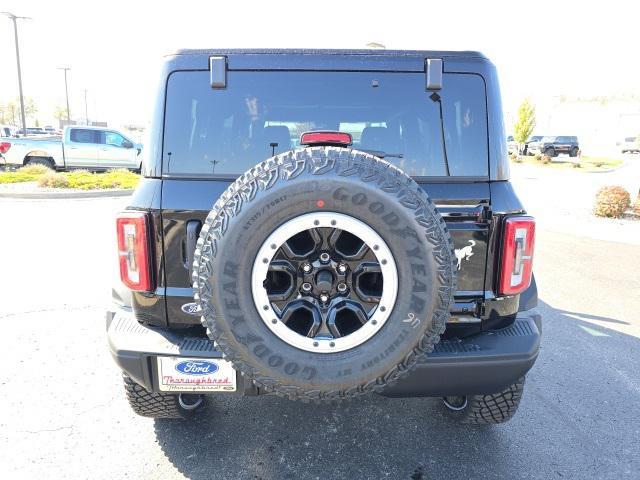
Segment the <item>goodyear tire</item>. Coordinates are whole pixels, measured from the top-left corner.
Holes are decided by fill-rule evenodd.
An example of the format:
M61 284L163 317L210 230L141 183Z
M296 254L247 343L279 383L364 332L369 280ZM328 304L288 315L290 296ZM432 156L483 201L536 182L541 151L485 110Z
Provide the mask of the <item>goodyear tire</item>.
M209 336L233 365L265 390L293 399L320 401L353 397L383 389L412 369L421 355L431 352L444 330L455 288L455 259L452 240L440 215L424 191L410 177L388 163L364 152L334 147L315 147L284 153L264 161L241 176L218 199L203 226L194 256L193 283L195 298L202 309L202 322Z

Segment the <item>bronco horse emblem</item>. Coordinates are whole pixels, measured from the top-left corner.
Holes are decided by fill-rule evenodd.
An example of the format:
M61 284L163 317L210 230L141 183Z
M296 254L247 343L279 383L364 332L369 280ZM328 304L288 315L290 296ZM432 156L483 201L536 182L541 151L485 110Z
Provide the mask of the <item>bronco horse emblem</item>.
M455 249L455 255L457 259L457 269L460 270L461 268L461 263L463 259L468 261L473 254L472 248L477 244L474 240L469 240L469 245L459 249Z

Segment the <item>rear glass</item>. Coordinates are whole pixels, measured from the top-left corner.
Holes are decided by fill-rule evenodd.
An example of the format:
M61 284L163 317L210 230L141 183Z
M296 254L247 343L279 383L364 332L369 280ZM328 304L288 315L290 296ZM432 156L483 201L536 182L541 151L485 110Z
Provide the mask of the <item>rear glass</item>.
M327 72L228 72L227 89L210 89L209 72L174 72L169 78L165 113L163 173L183 175L238 175L270 156L298 147L301 133L314 130L337 130L350 133L354 140L353 148L374 152L384 152L387 160L414 176L446 176L443 136L451 176L488 176L488 168L486 107L484 82L480 76L471 74L445 74L441 91L442 123L439 102L430 99L431 92L425 91L425 77L423 73Z
M97 138L96 131L92 130L84 129L72 129L70 132L70 141L80 143L98 143Z

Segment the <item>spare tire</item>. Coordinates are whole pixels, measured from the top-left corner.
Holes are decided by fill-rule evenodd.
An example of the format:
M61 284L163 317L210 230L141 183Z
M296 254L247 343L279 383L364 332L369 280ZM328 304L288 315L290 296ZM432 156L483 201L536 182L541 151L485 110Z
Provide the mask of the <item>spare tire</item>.
M264 161L241 176L218 199L203 225L194 256L193 283L195 298L202 310L202 322L208 334L234 366L263 389L292 399L311 400L341 399L380 390L410 371L419 357L432 351L444 330L455 288L455 258L452 241L443 220L424 191L410 177L384 160L360 151L336 147L313 147L284 153Z

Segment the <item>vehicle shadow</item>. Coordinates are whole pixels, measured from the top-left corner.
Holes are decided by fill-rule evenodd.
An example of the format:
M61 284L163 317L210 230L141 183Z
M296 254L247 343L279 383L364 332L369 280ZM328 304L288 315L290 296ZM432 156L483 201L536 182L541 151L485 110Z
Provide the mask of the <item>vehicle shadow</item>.
M632 478L639 467L635 412L640 408L640 387L636 373L640 367L640 339L574 317L541 302L544 326L543 347L537 364L529 375L520 411L511 422L499 426L477 427L457 424L445 416L438 399L392 399L376 396L330 405L303 404L271 396L253 397L225 396L211 397L205 409L189 422L158 420L154 423L157 440L165 455L180 472L191 479L229 478L277 479L328 478L404 478L413 480L487 478L584 478L588 475L600 478ZM625 398L624 404L610 399Z

